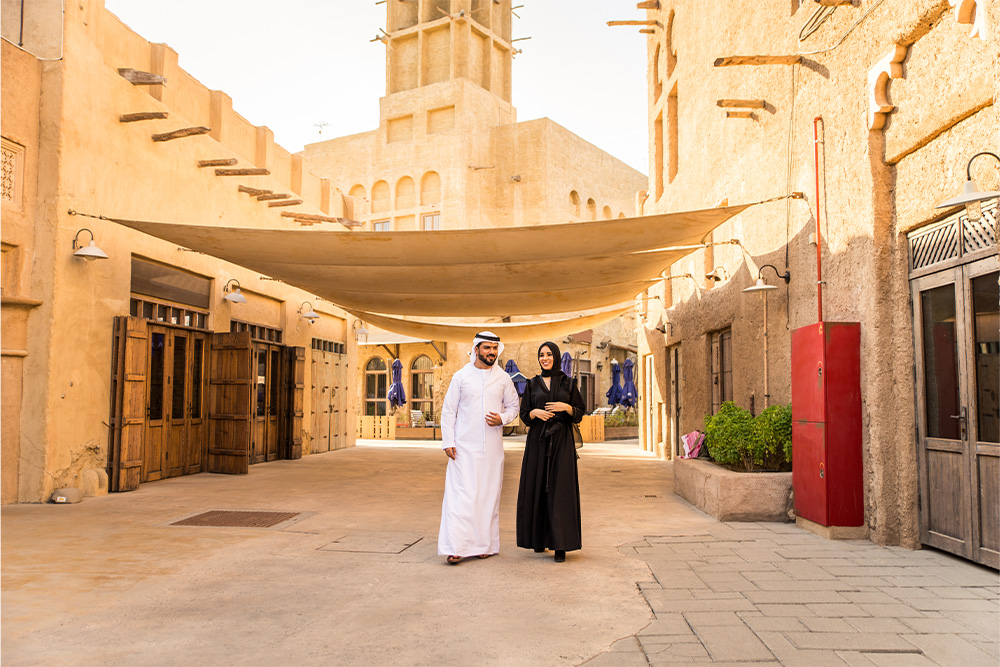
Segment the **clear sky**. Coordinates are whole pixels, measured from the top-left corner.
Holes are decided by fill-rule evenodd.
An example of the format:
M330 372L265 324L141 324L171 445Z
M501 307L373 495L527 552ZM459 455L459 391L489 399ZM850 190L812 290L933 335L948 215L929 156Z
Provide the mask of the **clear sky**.
M166 43L179 53L179 65L209 88L223 90L232 97L235 110L253 123L273 129L277 143L295 153L307 143L374 129L378 123L378 99L385 94L385 46L371 40L385 24L386 6L365 0L106 0L106 7L147 40ZM606 27L607 20L645 18L634 0L518 0L513 37L531 37L516 44L524 51L513 60L513 100L520 121L548 117L645 174L648 170L646 98L645 39L634 27ZM316 123L328 123L320 135Z

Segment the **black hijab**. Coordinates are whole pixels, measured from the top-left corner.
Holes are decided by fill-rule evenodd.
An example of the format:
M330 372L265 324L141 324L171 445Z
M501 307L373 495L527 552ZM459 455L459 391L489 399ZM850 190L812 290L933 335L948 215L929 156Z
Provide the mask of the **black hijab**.
M559 348L554 342L548 341L542 344L537 351L539 356L542 349L547 346L554 356L552 368L548 370L544 369L541 370L541 377L557 377L563 374L561 368L561 353Z

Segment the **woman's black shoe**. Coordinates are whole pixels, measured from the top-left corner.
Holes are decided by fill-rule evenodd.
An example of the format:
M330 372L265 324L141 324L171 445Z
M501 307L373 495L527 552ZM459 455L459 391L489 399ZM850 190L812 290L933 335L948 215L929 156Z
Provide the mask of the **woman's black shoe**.
M556 550L555 552L554 561L560 563L565 561L566 555L565 551L561 550Z
M534 551L536 553L543 553L547 550L544 548L535 548Z

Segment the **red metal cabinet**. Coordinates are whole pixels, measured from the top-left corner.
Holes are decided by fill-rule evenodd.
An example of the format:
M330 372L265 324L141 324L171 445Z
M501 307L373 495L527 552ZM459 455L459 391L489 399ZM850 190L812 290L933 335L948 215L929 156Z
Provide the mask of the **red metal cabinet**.
M848 322L821 322L792 331L791 380L793 423L793 480L796 514L821 525L855 527L864 524L864 509L861 446L860 339L860 324Z

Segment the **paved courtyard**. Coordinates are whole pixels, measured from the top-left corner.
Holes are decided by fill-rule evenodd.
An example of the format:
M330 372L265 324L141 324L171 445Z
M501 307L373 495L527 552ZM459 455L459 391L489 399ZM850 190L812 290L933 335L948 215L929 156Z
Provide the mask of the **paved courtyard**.
M937 552L885 548L866 542L829 542L786 524L721 524L672 495L672 464L651 458L632 443L587 444L580 461L585 549L569 554L566 564L514 547L514 504L523 442L508 440L499 556L447 566L435 552L445 460L436 444L363 442L357 448L253 467L247 476L196 475L143 485L138 491L87 500L80 504L7 506L2 509L2 660L4 665L458 665L577 665L746 664L831 665L997 665L1000 618L998 573ZM297 515L269 528L182 526L172 524L212 509L288 511Z

